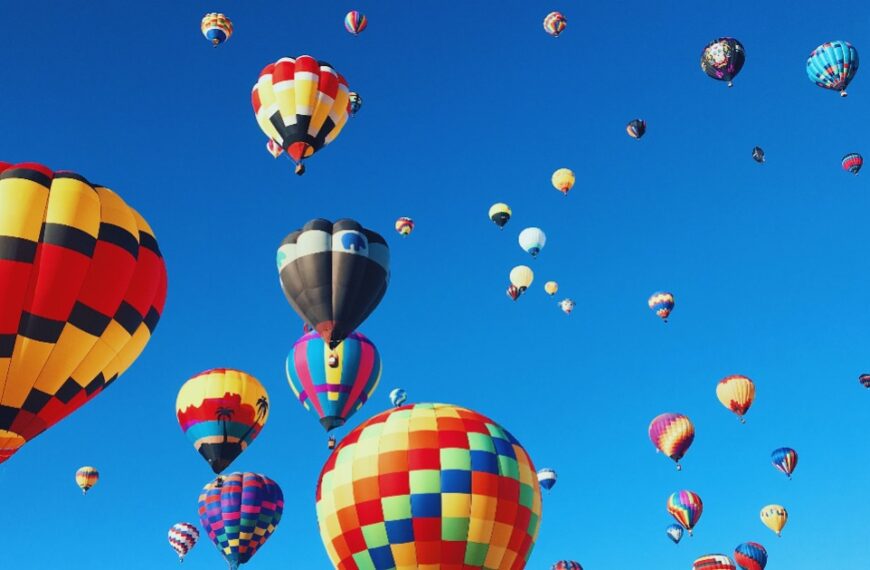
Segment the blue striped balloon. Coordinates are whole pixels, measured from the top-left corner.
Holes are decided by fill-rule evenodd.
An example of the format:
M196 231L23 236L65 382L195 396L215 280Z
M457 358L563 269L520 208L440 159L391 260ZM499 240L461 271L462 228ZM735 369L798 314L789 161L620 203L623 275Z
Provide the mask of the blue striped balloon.
M845 90L859 68L859 58L857 50L847 41L833 41L818 46L810 55L807 61L807 76L817 85L826 89L839 91L844 98L847 94Z
M537 477L540 484L545 490L549 491L556 484L557 480L557 476L556 472L552 469L546 468L542 468L537 473Z
M790 480L791 476L798 463L798 457L797 452L793 449L784 447L776 449L772 452L771 457L772 464L780 471L787 475Z
M752 542L739 544L735 549L734 554L735 561L742 570L764 570L768 557L766 550L762 545Z
M683 527L677 524L673 524L667 527L666 532L667 536L676 544L678 544L682 538L683 534Z

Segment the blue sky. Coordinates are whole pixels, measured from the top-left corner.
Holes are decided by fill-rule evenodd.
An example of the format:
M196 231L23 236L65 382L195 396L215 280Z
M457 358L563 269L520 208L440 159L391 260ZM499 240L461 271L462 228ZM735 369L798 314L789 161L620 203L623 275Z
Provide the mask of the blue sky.
M385 365L381 388L351 424L386 408L389 389L402 385L413 400L451 402L475 409L502 423L525 444L537 466L557 468L560 482L545 499L542 528L529 568L542 569L560 559L576 559L588 570L689 568L695 556L758 540L770 551L769 569L864 568L868 557L868 397L855 378L869 367L866 216L870 203L867 181L839 169L843 153L865 152L870 70L859 71L846 100L812 85L804 73L806 56L818 43L843 38L870 54L870 7L736 1L726 5L630 0L617 4L386 2L66 2L10 3L3 9L0 159L72 169L117 191L152 223L169 268L169 298L156 335L136 364L108 392L31 443L0 468L0 491L7 527L0 540L5 565L31 569L166 568L176 563L164 535L174 521L196 521L196 498L212 474L174 421L174 397L184 380L206 368L228 366L254 373L268 389L273 405L265 431L232 467L265 473L282 485L287 507L277 532L249 564L251 569L329 568L314 515L314 486L327 451L318 421L295 402L283 374L283 358L302 327L278 287L273 256L282 237L312 217L352 217L388 236L393 256L391 289L361 330L378 345ZM250 88L267 62L305 52L330 62L364 98L364 108L333 144L310 160L305 177L294 177L289 161L270 158L250 106ZM687 413L698 431L681 473L654 450L645 433L650 419L665 410ZM697 61L705 43L723 34L740 38L748 61L731 90L703 75ZM706 508L693 537L675 547L665 536L667 495L683 487L700 493ZM716 381L732 373L754 378L759 395L743 426L715 398ZM203 13L225 11L237 27L228 44L213 50L198 32ZM532 290L514 304L504 294L510 267L528 261L537 273ZM761 524L757 511L768 502L785 504L792 516L780 540ZM521 228L543 227L549 240L539 259L531 263L515 242ZM678 305L666 326L646 309L646 297L659 288L675 292ZM784 445L797 448L801 461L791 482L768 464L769 451ZM187 570L223 567L216 550L205 537L184 563ZM99 466L103 479L84 499L72 480L77 466ZM551 171L564 165L578 173L576 187L565 199L548 184ZM557 41L544 34L540 21L553 8L565 12L569 27ZM541 289L549 278L579 304L568 318ZM370 27L356 39L344 31L341 18L353 7L368 13ZM487 220L487 208L495 201L508 201L515 215L502 233ZM625 122L644 117L649 133L639 142L625 136ZM406 215L418 224L404 241L391 231L395 217ZM749 156L756 143L766 150L768 162L758 166Z

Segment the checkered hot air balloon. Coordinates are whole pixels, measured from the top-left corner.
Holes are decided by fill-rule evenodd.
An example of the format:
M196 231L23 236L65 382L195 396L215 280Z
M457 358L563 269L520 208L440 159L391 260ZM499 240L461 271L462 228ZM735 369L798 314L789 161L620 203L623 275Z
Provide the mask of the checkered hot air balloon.
M720 380L716 388L717 397L722 405L734 413L738 418L741 423L745 423L745 416L754 401L755 395L755 386L752 380L745 376L739 375L731 375Z
M83 495L87 493L92 487L94 487L99 480L99 473L96 468L89 466L85 466L78 469L75 476L76 483L82 491Z
M543 21L543 27L546 32L553 37L558 37L565 29L567 25L567 20L563 14L557 11L555 11L548 14Z
M857 176L863 165L863 157L857 153L849 153L842 158L841 165L844 170Z
M286 57L266 66L261 72L259 78L252 91L252 104L257 122L264 134L283 148L296 165L296 173L300 175L305 171L303 161L334 140L339 134L346 123L349 115L349 90L346 80L326 62L318 61L307 54L294 58Z
M367 19L366 15L356 10L352 10L347 13L344 20L345 29L350 33L355 36L359 35L367 26Z
M720 554L707 554L696 559L693 564L692 570L737 570L734 564L728 556Z
M682 490L671 494L667 501L667 509L669 513L682 527L686 529L691 537L694 528L700 518L703 511L703 504L700 496L691 491L686 490Z
M675 305L674 294L667 292L656 292L649 297L648 302L649 308L666 323L669 316Z
M72 172L55 172L37 163L0 164L0 282L3 286L0 298L0 400L0 464L28 442L93 399L134 363L149 341L162 314L167 288L166 268L152 229L141 215L126 204L119 195Z
M795 450L784 446L773 451L771 455L771 462L776 469L787 475L790 480L791 476L798 463L798 455Z
M764 570L768 559L767 551L761 544L750 542L739 544L735 549L734 554L734 559L737 565L743 570Z
M680 460L688 450L694 440L694 426L686 415L675 413L664 413L654 418L648 427L648 434L656 449L671 459L676 462L676 470L681 470Z
M509 432L485 416L457 406L442 404L418 404L386 411L361 424L341 441L322 469L316 490L316 510L321 536L328 555L336 570L415 568L447 568L517 570L524 569L538 534L542 505L540 488L530 456Z
M178 555L180 562L183 562L184 558L196 544L199 538L199 531L193 524L187 523L176 523L168 530L168 542Z
M238 570L239 566L250 560L274 532L281 519L284 505L283 494L277 483L266 476L247 472L221 476L206 485L199 497L198 510L201 524L228 564L230 570Z
M222 13L208 13L203 18L201 22L201 30L204 37L210 41L214 47L216 47L230 38L233 32L233 25L231 20Z
M305 335L295 342L286 361L286 372L289 384L296 398L305 408L317 415L322 426L328 431L341 426L370 399L380 380L382 367L380 356L374 344L362 334L355 332L350 335L335 349L330 349L315 331Z
M807 61L806 69L809 79L820 87L831 90L838 91L843 98L847 96L846 89L859 68L859 58L857 50L847 41L833 41L821 45L812 51Z
M745 62L745 51L743 46L738 40L728 37L721 37L707 44L702 52L700 64L703 71L710 77L717 80L727 82L728 88L733 86L733 80L741 70Z

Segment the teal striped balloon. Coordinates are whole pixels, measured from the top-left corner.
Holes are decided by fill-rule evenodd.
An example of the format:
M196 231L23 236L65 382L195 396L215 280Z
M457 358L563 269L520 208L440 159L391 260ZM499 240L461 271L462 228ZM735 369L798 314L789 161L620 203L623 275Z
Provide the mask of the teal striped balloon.
M857 50L847 41L833 41L818 46L810 55L807 61L807 76L817 85L826 89L839 91L841 96L847 97L846 88L853 78L859 67L859 58Z

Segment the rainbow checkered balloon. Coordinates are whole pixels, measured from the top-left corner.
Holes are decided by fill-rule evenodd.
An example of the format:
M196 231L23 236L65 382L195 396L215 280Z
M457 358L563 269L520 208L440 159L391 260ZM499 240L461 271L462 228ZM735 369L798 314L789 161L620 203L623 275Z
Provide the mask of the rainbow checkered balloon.
M321 535L329 557L337 570L386 570L412 568L423 570L447 568L506 570L522 570L526 565L538 533L542 510L541 493L535 469L528 454L513 436L490 419L468 409L446 404L415 404L392 409L369 419L344 438L322 469L316 492L316 509Z

